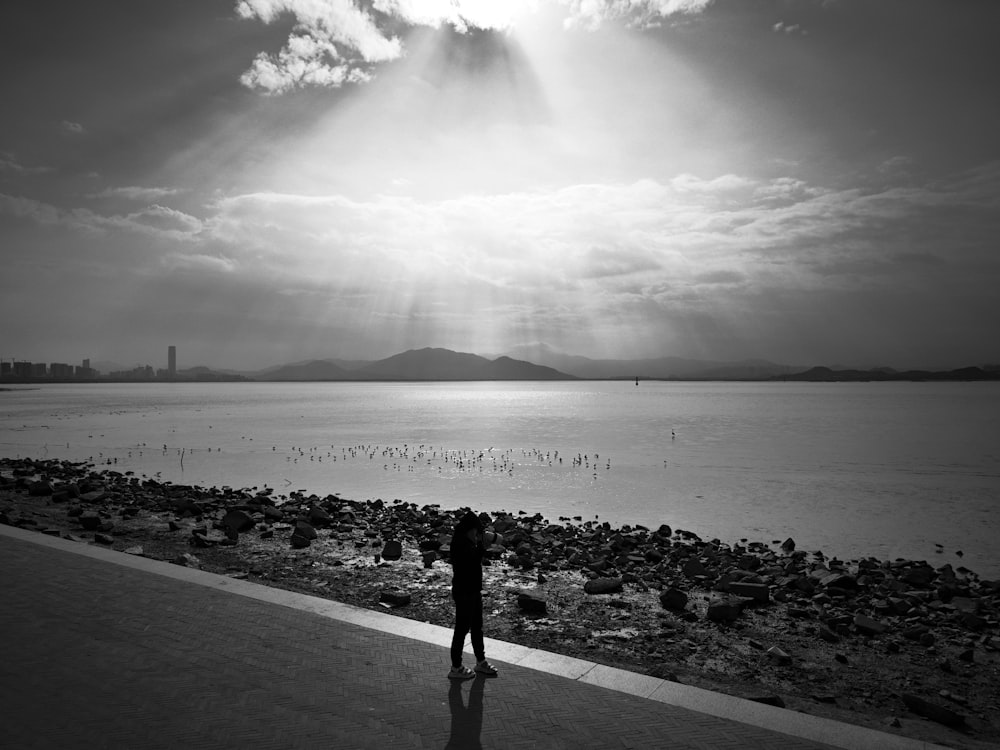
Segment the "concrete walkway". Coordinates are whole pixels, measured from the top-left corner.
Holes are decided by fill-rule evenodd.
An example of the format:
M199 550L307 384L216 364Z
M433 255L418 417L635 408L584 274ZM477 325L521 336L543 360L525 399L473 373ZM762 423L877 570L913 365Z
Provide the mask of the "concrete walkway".
M13 748L365 748L719 748L928 750L936 746L489 639L486 652L501 671L499 679L447 680L449 629L10 527L0 525L0 636L4 654L0 661L1 746Z

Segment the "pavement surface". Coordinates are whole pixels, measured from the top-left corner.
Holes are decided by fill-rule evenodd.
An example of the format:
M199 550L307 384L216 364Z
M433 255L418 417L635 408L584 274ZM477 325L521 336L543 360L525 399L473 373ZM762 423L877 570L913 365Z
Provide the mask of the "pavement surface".
M501 676L460 682L448 680L450 631L445 628L7 526L0 526L0 582L5 598L0 614L0 748L531 748L703 748L928 750L937 746L490 639L486 651Z

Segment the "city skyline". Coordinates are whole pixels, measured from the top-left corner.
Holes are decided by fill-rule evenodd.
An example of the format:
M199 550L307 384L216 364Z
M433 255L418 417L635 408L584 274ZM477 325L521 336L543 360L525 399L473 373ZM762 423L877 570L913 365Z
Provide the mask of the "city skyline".
M98 361L161 362L159 341L183 341L186 363L244 371L314 358L375 359L422 347L497 353L535 344L594 359L676 357L721 361L756 359L808 365L950 369L1000 361L994 332L1000 214L1000 101L994 93L1000 4L923 0L761 0L643 0L359 3L352 0L213 0L181 5L97 3L18 4L0 31L5 109L0 114L0 244L4 249L0 318L6 321L0 355L38 361L66 351Z

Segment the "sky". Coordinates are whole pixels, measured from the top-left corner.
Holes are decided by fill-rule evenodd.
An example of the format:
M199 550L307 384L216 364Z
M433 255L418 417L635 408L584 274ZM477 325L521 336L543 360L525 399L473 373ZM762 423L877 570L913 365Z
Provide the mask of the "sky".
M78 364L83 359L165 367L167 345L178 347L178 366L252 369L315 358L373 359L428 346L494 355L531 343L594 358L684 357L725 361L759 358L783 364L944 369L1000 362L1000 101L994 72L1000 68L1000 4L990 0L209 0L179 3L148 0L48 1L5 5L0 33L0 358Z

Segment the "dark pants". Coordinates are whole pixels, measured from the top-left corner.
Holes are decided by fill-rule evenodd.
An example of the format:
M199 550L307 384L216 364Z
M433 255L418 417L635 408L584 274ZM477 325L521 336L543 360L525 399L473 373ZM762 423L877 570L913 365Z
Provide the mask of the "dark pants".
M451 648L452 667L461 667L463 649L466 636L471 633L471 643L477 662L485 659L483 632L482 600L481 593L453 595L456 608L456 615L455 628Z

